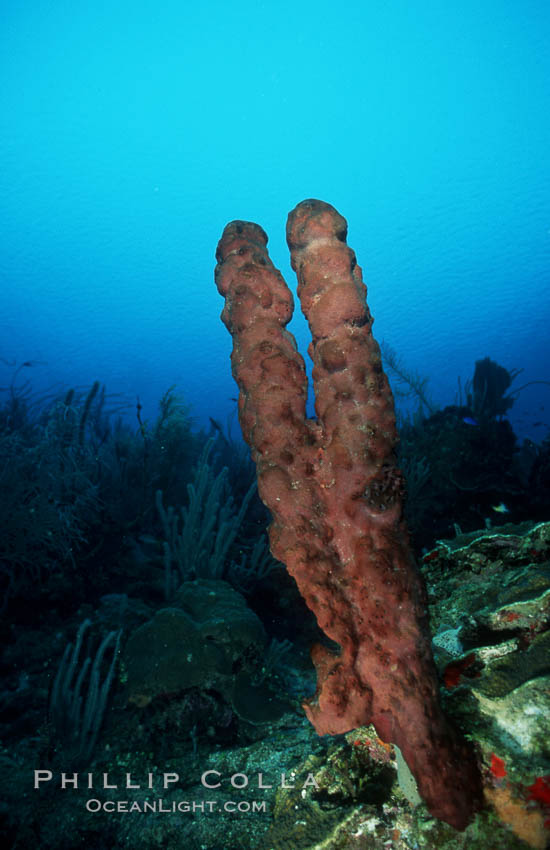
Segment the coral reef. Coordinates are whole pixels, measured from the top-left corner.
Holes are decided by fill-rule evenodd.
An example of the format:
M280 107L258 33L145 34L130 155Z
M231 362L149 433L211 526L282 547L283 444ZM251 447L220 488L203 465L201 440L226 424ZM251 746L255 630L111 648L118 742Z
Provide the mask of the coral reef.
M3 504L18 509L4 511L4 566L20 579L7 596L1 630L3 686L0 692L0 834L5 846L69 849L84 841L91 847L134 848L197 846L228 850L286 847L332 850L390 847L394 850L523 850L544 848L550 827L549 676L548 656L550 532L547 522L484 528L440 541L423 556L435 656L445 711L464 730L479 755L486 806L461 833L429 815L398 751L367 725L339 737L318 737L299 704L315 687L308 649L320 634L293 581L266 553L264 508L254 495L239 533L223 560L223 581L206 578L212 565L205 561L199 581L185 581L165 603L164 531L153 494L161 488L168 503L199 509L194 529L199 540L208 526L216 537L224 517L210 524L208 489L198 490L201 475L214 479L227 467L227 497L240 506L250 487L250 468L216 427L207 470L202 467L209 444L205 434L191 435L185 411L171 391L162 398L159 418L136 429L107 422L101 407L110 400L95 387L48 401L39 416L14 393L0 410L0 436L5 454ZM58 476L55 493L76 493L84 481L101 514L86 501L75 504L74 521L62 537L47 516L66 517L56 496L46 513L49 475ZM96 786L61 790L58 781L33 790L33 768L52 770L55 779L84 759ZM452 433L464 412L448 410L449 425L438 444L435 420L428 420L434 451L422 450L431 471L437 446L453 453ZM537 451L520 500L548 480L548 440ZM419 461L417 490L433 504L440 497L433 478ZM43 570L35 577L19 556L25 544ZM205 769L220 773L220 788L205 788L199 778ZM124 813L86 811L90 796L101 806L121 806ZM178 785L162 788L163 771L179 773ZM235 788L230 779L245 774L249 786ZM119 788L102 788L103 773ZM473 440L481 429L463 424ZM140 787L125 788L128 772ZM64 540L74 552L66 560Z

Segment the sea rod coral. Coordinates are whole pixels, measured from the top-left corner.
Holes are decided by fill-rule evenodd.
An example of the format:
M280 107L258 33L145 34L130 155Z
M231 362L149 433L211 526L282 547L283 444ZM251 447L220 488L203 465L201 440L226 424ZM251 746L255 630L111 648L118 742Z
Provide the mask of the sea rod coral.
M293 313L293 295L269 258L265 231L255 223L234 220L226 226L217 249L216 284L226 300L222 318L233 338L232 370L239 387L239 420L257 467L259 494L272 515L270 543L273 556L285 563L326 635L339 645L338 652L319 645L312 650L318 681L316 696L303 707L318 734L338 734L371 722L382 739L399 745L431 813L462 830L480 802L480 781L474 755L449 724L440 707L436 672L432 658L425 589L413 558L403 517L403 480L394 455L397 442L393 397L382 367L379 347L371 334L372 319L366 303L366 289L353 251L346 245L347 222L330 204L306 199L289 214L287 239L298 280L298 294L313 337L308 351L312 357L316 418L306 417L307 380L304 362L291 335L285 328Z

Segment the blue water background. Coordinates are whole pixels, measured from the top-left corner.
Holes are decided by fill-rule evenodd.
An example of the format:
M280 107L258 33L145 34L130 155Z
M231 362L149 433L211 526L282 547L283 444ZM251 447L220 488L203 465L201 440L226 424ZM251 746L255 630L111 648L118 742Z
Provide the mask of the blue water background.
M211 416L224 422L236 393L229 367L230 338L218 318L223 304L213 284L214 251L225 223L238 217L259 222L269 234L272 259L295 288L284 237L287 212L299 201L312 196L331 202L349 221L349 241L365 274L376 336L391 344L410 367L430 377L432 395L440 405L455 402L458 381L471 378L475 359L490 356L509 369L524 368L515 384L550 379L550 3L533 0L339 2L147 2L8 2L2 3L0 35L0 326L0 356L7 362L39 361L24 373L38 389L88 385L96 378L128 399L130 417L138 394L150 419L161 392L176 383L201 425ZM550 422L550 387L538 384L522 392L511 417L521 435L541 440ZM300 315L291 325L305 354L308 332ZM0 363L0 385L7 385L14 368Z

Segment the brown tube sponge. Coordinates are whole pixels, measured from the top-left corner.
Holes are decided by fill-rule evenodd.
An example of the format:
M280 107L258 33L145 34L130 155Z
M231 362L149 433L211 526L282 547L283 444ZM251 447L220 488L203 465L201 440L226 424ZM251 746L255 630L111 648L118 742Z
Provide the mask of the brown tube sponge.
M353 252L346 244L347 222L330 204L306 199L290 213L286 230L292 265L298 276L298 294L311 330L316 419L306 418L307 380L303 360L285 327L293 314L293 296L267 254L267 236L257 224L235 221L226 226L217 251L216 284L226 300L222 318L233 338L232 369L240 390L239 413L242 429L256 463L260 496L271 512L270 540L273 556L284 562L325 634L340 646L338 653L317 645L312 653L318 676L317 695L303 707L319 734L337 734L372 722L382 740L398 744L433 815L463 829L481 800L480 781L474 756L448 723L440 707L436 672L432 657L425 588L411 553L402 514L404 485L395 457L397 437L392 393L382 367L379 347L372 334L372 319L366 303L366 289Z

